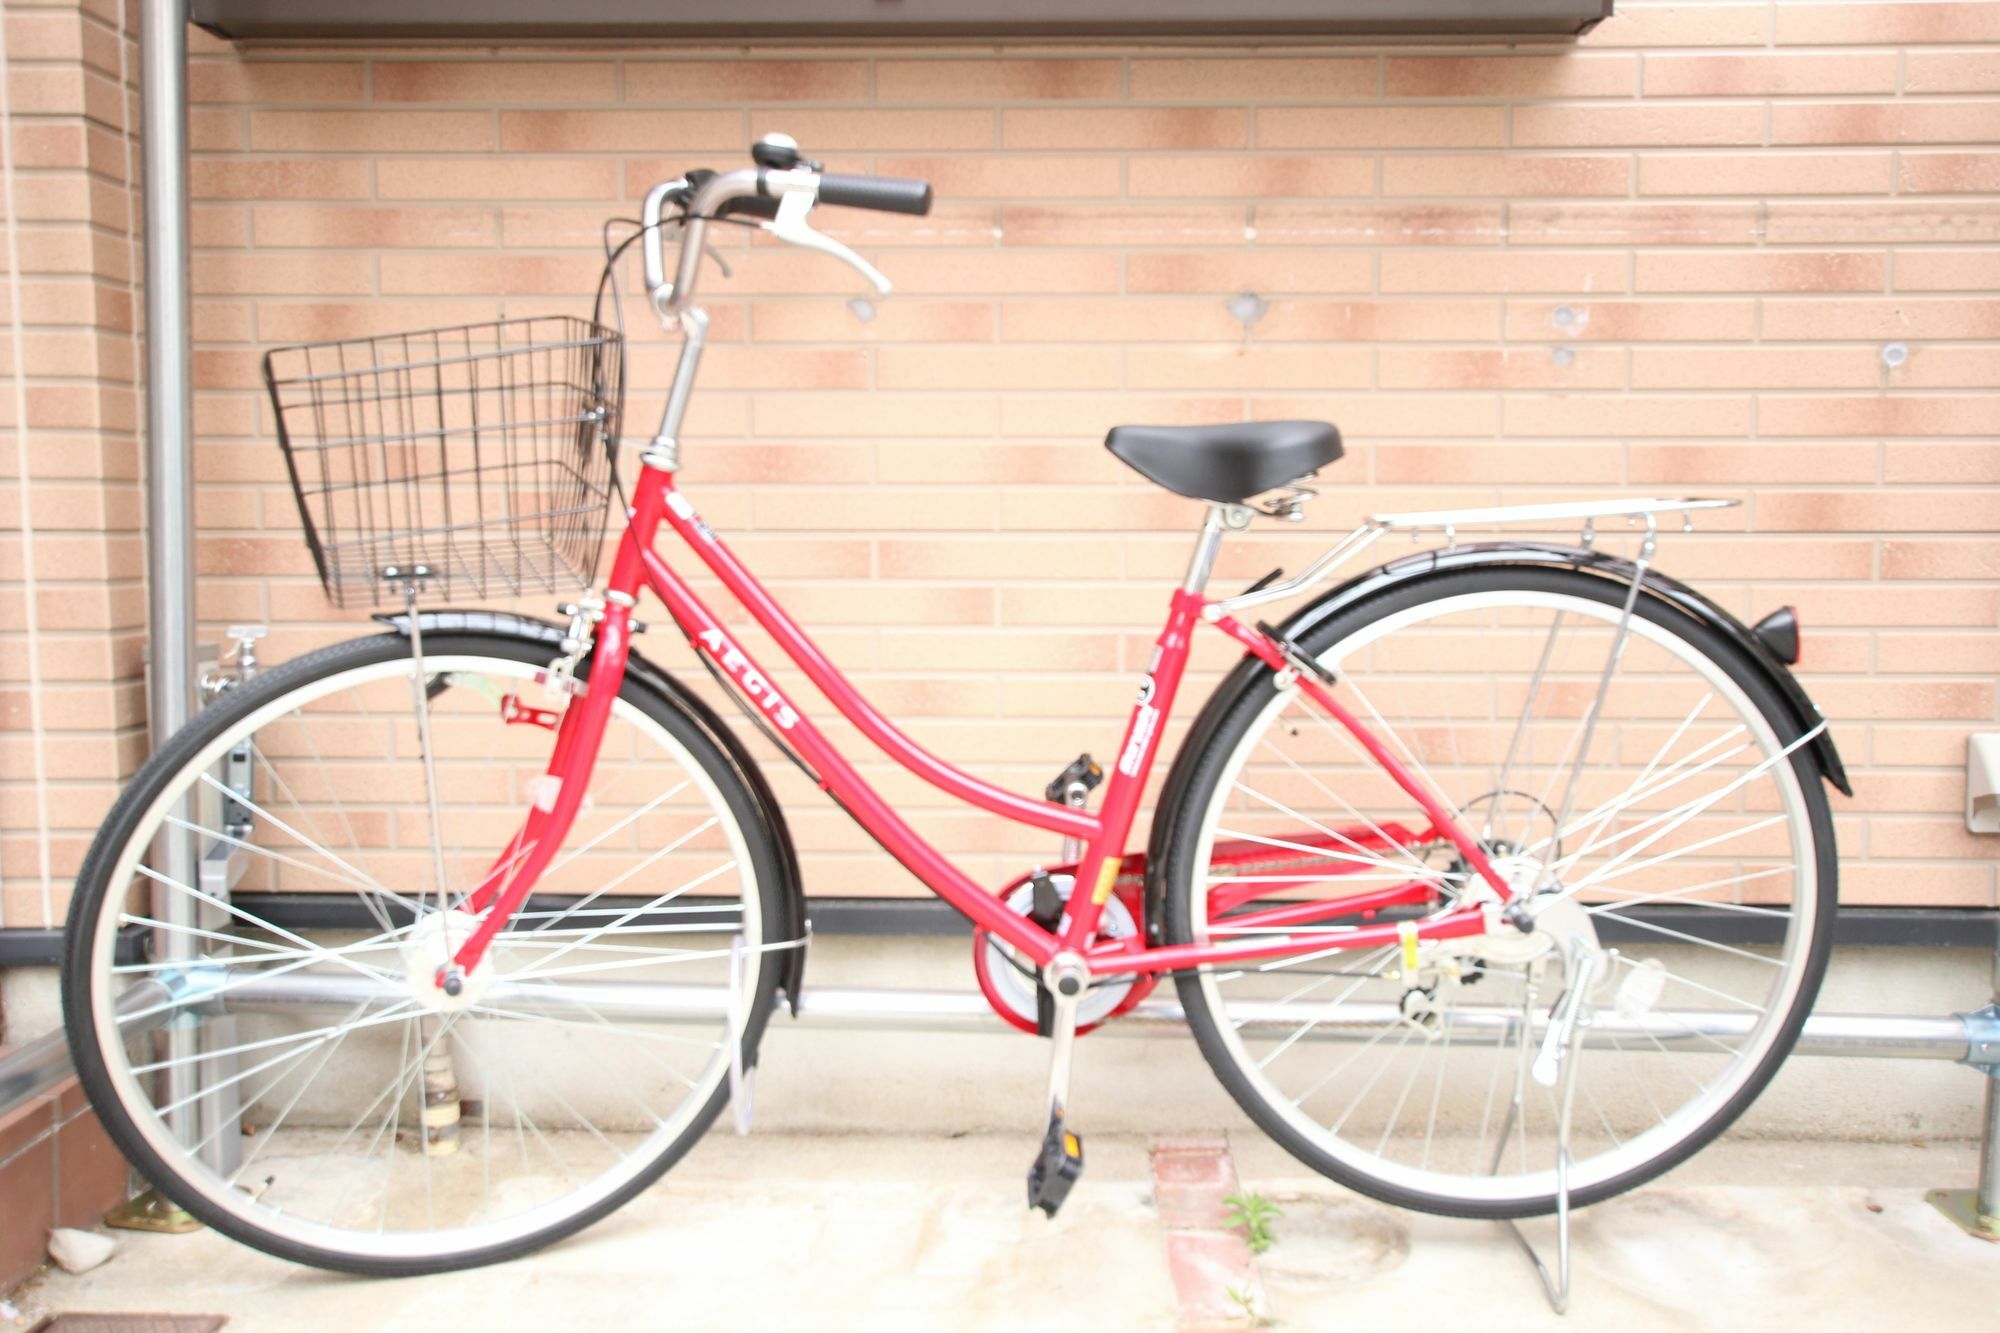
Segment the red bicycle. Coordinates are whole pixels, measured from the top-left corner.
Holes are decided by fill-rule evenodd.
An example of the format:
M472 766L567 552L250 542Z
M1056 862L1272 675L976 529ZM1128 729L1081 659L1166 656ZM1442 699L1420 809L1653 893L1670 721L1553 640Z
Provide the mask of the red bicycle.
M1721 1132L1761 1090L1797 1036L1825 967L1836 875L1826 784L1847 785L1826 726L1790 674L1799 632L1786 611L1751 627L1651 566L1657 521L1720 503L1659 499L1374 517L1297 575L1210 596L1218 544L1259 515L1294 520L1342 446L1332 425L1300 421L1115 429L1106 446L1146 478L1207 507L1107 772L1080 757L1038 798L1005 790L936 758L865 700L676 489L681 427L708 326L693 298L708 231L732 221L847 261L885 293L882 275L808 222L816 203L924 214L927 183L827 174L774 135L748 168L662 183L607 264L600 313L626 247L641 245L653 307L684 341L661 428L644 451L606 580L555 624L509 613L418 609L419 592L515 593L594 580L614 475L624 353L618 330L594 321L543 318L272 351L266 366L291 478L321 577L337 604L403 601L384 632L223 678L209 707L144 766L104 823L76 885L64 988L78 1070L110 1134L166 1195L218 1230L290 1260L376 1275L427 1272L515 1257L601 1218L662 1175L734 1100L744 1118L760 1038L781 995L798 1004L810 912L785 819L753 755L703 702L633 647L646 591L770 741L910 872L974 923L977 976L1002 1018L1052 1041L1047 1117L1029 1201L1053 1214L1083 1162L1067 1102L1074 1037L1129 1010L1170 974L1202 1053L1246 1113L1308 1166L1381 1200L1465 1217L1514 1218L1599 1200L1664 1172ZM1063 852L995 891L940 854L759 660L775 647L855 730L918 778L977 811L1061 838ZM1198 635L1206 626L1242 650L1179 745L1142 850L1133 827ZM1273 625L1254 619L1397 531L1442 533L1445 544L1347 579ZM723 620L654 546L665 527L745 609L760 639ZM1461 528L1579 524L1579 543L1459 543ZM1645 529L1631 560L1595 549L1592 524L1620 517Z

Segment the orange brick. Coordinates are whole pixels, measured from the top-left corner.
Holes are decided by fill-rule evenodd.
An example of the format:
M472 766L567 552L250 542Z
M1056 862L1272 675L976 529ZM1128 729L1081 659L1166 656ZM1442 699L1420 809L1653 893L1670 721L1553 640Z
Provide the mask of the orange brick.
M836 302L759 302L751 312L751 335L758 342L954 342L991 340L995 321L993 305L983 302L926 302L899 300L882 304L873 321L862 325L844 305Z
M1265 295L1292 293L1365 292L1372 288L1374 264L1366 254L1346 252L1327 253L1240 251L1131 254L1126 263L1127 289L1132 292L1233 293L1252 288Z
M196 158L190 164L190 194L195 199L264 200L304 199L345 200L366 198L369 192L369 163L363 160L298 158L282 159Z
M307 342L374 335L415 328L438 327L493 319L499 314L491 300L484 302L425 302L410 304L378 301L362 304L260 302L256 310L257 336L271 343Z
M610 200L618 196L620 173L618 163L600 159L538 160L530 170L508 159L459 159L382 159L375 164L377 187L383 199L463 199L467 200L564 199Z
M1001 145L1010 149L1207 149L1240 148L1247 144L1248 114L1237 108L1111 108L1009 109L1002 112Z
M1382 292L1469 293L1556 292L1592 293L1619 292L1626 286L1629 260L1623 254L1598 251L1515 251L1502 253L1394 251L1380 255Z
M1882 368L1879 352L1872 347L1802 349L1750 346L1718 348L1636 347L1632 353L1632 382L1635 388L1794 388L1871 387L1880 383Z
M1009 206L1000 210L999 227L1007 245L1180 245L1241 243L1246 237L1247 209L1238 205L1176 206L1161 204L1108 203L1099 205Z
M2000 289L2000 254L1990 249L1912 249L1897 253L1894 284L1901 290L1950 292Z
M1759 527L1779 531L1852 531L1861 532L1988 531L2000 525L2000 493L1901 490L1878 492L1768 492L1757 497L1756 514Z
M920 115L889 109L853 110L752 110L750 117L751 138L774 132L789 133L813 150L917 151L990 148L995 146L993 111L953 108L927 111Z
M1732 103L1712 105L1671 104L1667 105L1636 104L1524 105L1512 108L1512 143L1518 146L1545 147L1627 145L1692 147L1759 143L1763 136L1763 109L1755 105Z
M1572 349L1524 348L1500 350L1465 350L1383 347L1379 355L1380 384L1384 388L1445 388L1568 389L1623 387L1625 379L1623 352L1607 349L1587 348Z
M380 152L481 150L493 147L493 125L490 113L467 111L251 111L249 115L249 146L256 151L331 152Z
M1976 484L2000 481L2000 452L1985 442L1955 443L1925 439L1920 441L1887 441L1883 447L1882 478L1891 483L1918 482L1950 482Z
M374 290L373 258L364 254L312 255L201 253L192 256L192 290L198 294L366 295Z
M1467 106L1410 106L1406 107L1261 108L1257 111L1254 144L1260 148L1390 148L1497 147L1505 142L1505 111L1499 107Z
M1925 44L2000 40L2000 14L1985 3L1912 3L1884 4L1852 2L1848 3L1778 6L1775 13L1775 39L1780 45Z
M1117 99L1121 94L1122 73L1118 61L1098 59L884 59L876 62L875 97L882 102L971 102Z
M1700 3L1618 8L1608 19L1578 39L1589 47L1619 47L1732 46L1764 44L1769 32L1770 7L1765 3L1716 4Z
M1662 436L1679 437L1740 436L1749 433L1751 401L1743 397L1649 397L1623 394L1597 397L1584 395L1543 397L1513 396L1505 400L1503 414L1504 434L1531 437L1594 436Z
M1919 143L1991 142L1995 111L1992 103L1968 102L1889 102L1806 104L1777 103L1772 109L1771 141L1778 144Z
M1133 196L1224 198L1252 200L1292 196L1363 196L1374 192L1375 166L1373 158L1315 154L1303 155L1150 156L1127 160L1128 189Z
M1124 349L1126 384L1134 389L1205 388L1254 389L1317 389L1366 387L1370 382L1372 355L1367 348L1337 346L1246 344L1178 346L1136 345ZM1349 444L1350 457L1356 446Z
M1749 301L1587 301L1564 302L1524 301L1506 303L1506 337L1517 340L1568 342L1594 341L1633 342L1688 341L1723 341L1749 338L1755 323L1755 304Z
M771 486L759 488L753 496L753 508L759 529L782 530L872 531L991 530L995 525L995 495L961 488L920 490L867 487L831 492L823 488L808 490ZM858 602L885 602L883 594L893 590L864 586L830 589L823 595ZM903 624L917 617L896 616Z
M1375 450L1375 480L1392 484L1512 482L1526 475L1560 477L1571 483L1617 484L1624 479L1616 456L1596 446L1511 444L1503 451L1483 442L1467 445L1393 444Z
M610 61L492 60L390 60L373 62L371 99L377 102L442 102L465 103L526 101L536 103L579 103L615 101L617 94L616 68Z
M1498 156L1449 155L1391 156L1383 160L1383 194L1393 196L1562 196L1625 195L1630 188L1631 162L1626 155L1553 156L1510 153Z
M2000 193L2000 152L1905 152L1899 155L1901 170L1901 189L1915 193Z
M187 68L188 97L192 104L223 103L353 102L363 99L366 69L361 61L327 63L290 60L233 59L221 61L195 60Z
M1897 56L1891 52L1857 54L1814 54L1764 53L1748 55L1680 55L1657 53L1648 55L1645 62L1644 93L1648 96L1698 96L1702 97L1896 92Z
M1775 436L1906 435L1946 435L1973 436L1992 433L1994 426L1994 401L1991 397L1917 396L1868 396L1808 398L1766 396L1760 402L1758 418L1759 432Z
M1912 358L1894 372L1896 382L1915 388L2000 388L2000 347L1954 347L1935 344L1919 344L1913 350Z
M723 111L622 110L618 111L502 111L499 116L499 146L505 152L650 151L703 149L741 149L743 135L740 115ZM408 115L401 111L384 115Z
M1878 300L1862 299L1767 301L1764 314L1764 336L1771 338L1820 339L1884 338L1888 339L1985 338L2000 336L2000 299L1887 298Z
M1487 97L1528 98L1607 97L1631 96L1637 89L1637 59L1629 55L1501 56L1392 56L1386 61L1385 88L1389 97L1444 98Z
M886 389L919 388L923 389L1116 388L1119 382L1120 357L1115 349L1086 348L898 346L883 348L877 355L877 386Z
M1963 51L1910 51L1905 56L1903 92L1929 94L1955 92L1988 93L2000 86L2000 49Z
M1256 337L1287 341L1478 341L1493 338L1498 332L1498 302L1489 301L1403 301L1375 302L1349 301L1289 301L1276 304L1256 328Z
M1776 292L1881 291L1886 281L1887 255L1880 251L1789 252L1785 251L1722 252L1707 251L1697 256L1671 252L1641 252L1635 256L1635 287L1642 292L1736 291Z
M1209 57L1133 59L1130 69L1130 95L1135 99L1156 100L1199 99L1241 99L1255 101L1367 98L1377 92L1378 63L1375 59L1325 56L1305 58L1272 58L1236 59Z
M1212 424L1242 419L1244 406L1239 396L1139 395L1070 394L1044 395L1013 393L1001 400L1000 434L1009 436L1100 439L1115 426L1135 420L1167 425Z
M1752 195L1888 193L1894 169L1890 153L1761 154L1681 154L1641 157L1638 190L1643 195Z
M1882 545L1882 572L1886 579L1955 579L1988 580L2000 579L2000 546L1981 538L1969 540L1937 539L1902 539L1885 541Z
M1240 328L1217 301L1175 301L1156 298L1145 300L1082 301L1078 300L1010 301L1001 305L999 334L1004 342L1089 342L1093 341L1178 342L1192 339L1225 340L1240 337Z
M1002 449L987 441L958 444L924 441L917 443L883 442L874 445L878 482L968 485L1082 486L1115 484L1128 479L1120 464L1093 441L1071 440L1048 446L1015 439Z
M586 254L554 256L389 253L380 259L382 291L386 295L437 295L573 293L580 297L592 288L601 263L597 257Z
M1084 294L1120 291L1120 256L1115 253L1087 251L997 249L983 252L958 250L940 253L901 253L884 259L900 293L968 295L1021 293Z
M252 210L252 232L259 246L490 246L496 234L491 210L463 208L327 208L260 204Z
M868 63L859 59L779 59L721 60L626 61L624 71L624 95L627 101L661 101L670 104L733 102L742 103L860 101L868 99Z

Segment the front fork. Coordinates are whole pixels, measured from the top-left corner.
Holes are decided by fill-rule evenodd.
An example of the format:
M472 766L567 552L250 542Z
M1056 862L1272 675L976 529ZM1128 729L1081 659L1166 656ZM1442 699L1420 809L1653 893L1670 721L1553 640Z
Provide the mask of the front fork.
M643 576L642 550L649 548L663 517L660 487L640 486L600 606L594 598L579 604L562 657L550 665L549 682L571 696L558 724L550 762L533 787L530 807L521 827L477 887L467 897L466 910L480 916L479 923L439 972L436 984L449 994L456 994L510 918L518 911L568 836L582 805L611 709L622 687L631 643L632 613ZM577 682L570 673L586 653L591 663L587 681Z

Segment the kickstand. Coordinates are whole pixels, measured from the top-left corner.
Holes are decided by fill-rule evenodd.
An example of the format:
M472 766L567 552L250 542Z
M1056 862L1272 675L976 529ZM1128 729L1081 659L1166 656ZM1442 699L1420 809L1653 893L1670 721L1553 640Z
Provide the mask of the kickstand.
M1556 1168L1557 1180L1557 1236L1554 1275L1515 1219L1503 1219L1504 1224L1534 1267L1552 1311L1559 1315L1566 1313L1571 1283L1570 1205L1567 1181L1569 1154L1566 1145L1558 1148Z
M729 949L729 986L726 1011L726 1038L729 1054L728 1078L733 1126L736 1135L741 1137L750 1134L754 1114L755 1066L746 1067L743 1058L743 1033L747 1023L748 998L745 994L745 972L746 943L743 934L739 933L731 938Z
M1557 1143L1555 1164L1557 1233L1554 1274L1515 1219L1501 1219L1534 1267L1553 1313L1565 1314L1571 1289L1571 1250L1569 1170L1571 1165L1570 1139L1577 1059L1583 1028L1583 1005L1597 965L1597 955L1581 942L1573 941L1567 957L1567 985L1554 1006L1548 1031L1528 1076L1543 1087L1559 1087ZM1525 1088L1517 1082L1516 1102L1509 1110L1509 1129L1514 1119L1523 1116ZM1501 1151L1507 1134L1503 1129Z

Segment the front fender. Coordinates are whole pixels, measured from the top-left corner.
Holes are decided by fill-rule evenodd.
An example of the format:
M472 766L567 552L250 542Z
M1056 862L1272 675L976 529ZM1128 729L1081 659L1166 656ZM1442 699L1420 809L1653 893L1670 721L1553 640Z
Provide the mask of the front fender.
M1632 561L1587 548L1525 542L1494 542L1421 552L1380 565L1343 582L1292 614L1279 629L1288 638L1297 638L1363 600L1407 581L1437 573L1487 565L1526 565L1563 568L1597 576L1629 587L1639 573ZM1657 598L1718 633L1739 648L1789 706L1796 731L1785 743L1821 724L1823 717L1787 666L1735 616L1696 590L1649 567L1640 585L1642 594ZM1266 665L1248 653L1211 695L1179 750L1162 789L1156 812L1178 810L1197 755L1205 749L1231 704ZM1149 836L1146 921L1157 942L1164 923L1164 872L1168 822L1157 813ZM1822 730L1810 745L1827 780L1844 795L1852 795L1852 787L1829 730Z
M736 767L778 847L783 911L780 939L804 940L808 930L806 904L796 851L780 807L753 756L707 703L634 648L628 653L627 672L699 726ZM442 609L418 612L423 634L455 634L524 641L548 647L552 658L561 654L565 628L537 618L489 610ZM800 1000L806 949L802 946L778 951L782 960L779 984L795 1016ZM407 614L386 612L373 618L407 636L410 627Z

